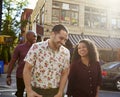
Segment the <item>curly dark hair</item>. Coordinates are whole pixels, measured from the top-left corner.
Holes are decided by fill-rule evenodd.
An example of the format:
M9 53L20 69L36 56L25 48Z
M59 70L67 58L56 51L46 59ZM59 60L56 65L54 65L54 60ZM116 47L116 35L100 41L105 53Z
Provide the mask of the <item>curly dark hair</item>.
M88 51L88 55L90 62L94 63L98 61L99 61L99 55L95 44L93 44L95 43L88 39L84 39L79 42L80 43L84 43L87 47ZM72 59L72 63L73 63L79 60L80 58L81 60L81 57L78 53L78 45L76 45L76 46L73 53Z

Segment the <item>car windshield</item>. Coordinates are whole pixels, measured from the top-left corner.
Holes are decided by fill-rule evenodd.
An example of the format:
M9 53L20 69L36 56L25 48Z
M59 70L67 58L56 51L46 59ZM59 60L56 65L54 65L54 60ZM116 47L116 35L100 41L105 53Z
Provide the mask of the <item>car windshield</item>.
M116 66L117 65L119 64L117 63L120 63L120 62L110 62L108 63L107 63L103 65L102 66L103 69L110 69Z

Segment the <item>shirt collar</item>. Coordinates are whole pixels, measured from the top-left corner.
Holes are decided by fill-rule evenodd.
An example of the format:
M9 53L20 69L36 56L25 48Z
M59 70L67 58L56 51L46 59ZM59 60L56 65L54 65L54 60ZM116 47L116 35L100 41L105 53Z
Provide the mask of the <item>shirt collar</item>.
M49 40L48 38L45 42L44 40L44 44L45 48L48 48L49 46L48 42Z
M49 43L48 43L50 39L47 39L45 42L45 48L48 48L46 49L50 48L49 45ZM61 47L63 46L60 47L58 52L61 51Z
M24 44L28 47L29 47L33 46L28 42L27 42Z

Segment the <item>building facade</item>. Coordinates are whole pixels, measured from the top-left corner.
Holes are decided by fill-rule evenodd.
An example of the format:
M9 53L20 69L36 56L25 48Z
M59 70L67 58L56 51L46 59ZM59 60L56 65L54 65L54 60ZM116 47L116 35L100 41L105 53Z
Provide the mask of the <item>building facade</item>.
M20 42L24 42L25 40L25 38L27 30L31 30L32 29L31 26L30 22L31 24L30 20L31 22L30 17L31 13L32 15L33 10L31 9L25 8L27 9L24 9L23 13L22 11L21 20L21 33L19 38Z
M69 35L69 39L73 45L74 46L77 44L80 39L88 38L94 41L96 44L100 52L100 56L104 59L105 57L105 61L116 60L117 54L117 49L120 48L120 23L120 14L119 7L120 1L118 0L38 0L38 1L34 10L31 16L32 29L38 33L41 36L42 40L45 38L49 37L51 30L52 27L56 24L64 24L68 29L70 34Z

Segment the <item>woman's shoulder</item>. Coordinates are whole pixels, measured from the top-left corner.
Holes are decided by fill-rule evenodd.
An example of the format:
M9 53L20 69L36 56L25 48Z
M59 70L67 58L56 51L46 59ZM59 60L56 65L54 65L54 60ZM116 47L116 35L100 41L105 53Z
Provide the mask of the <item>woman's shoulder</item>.
M96 62L91 62L89 63L97 66L101 66L100 65L99 61L94 61Z
M101 68L99 61L96 61L95 66L97 66L97 68Z

